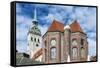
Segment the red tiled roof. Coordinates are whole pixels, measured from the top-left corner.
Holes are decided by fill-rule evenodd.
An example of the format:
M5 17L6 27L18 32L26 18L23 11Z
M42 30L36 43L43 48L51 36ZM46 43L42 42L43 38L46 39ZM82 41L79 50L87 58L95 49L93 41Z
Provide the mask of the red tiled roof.
M53 32L57 31L64 32L64 25L61 23L55 20L53 20L53 21L47 32Z
M40 49L36 52L32 58L35 59L39 57L41 54L42 56L43 50L42 48Z
M48 29L47 32L56 32L57 31L64 32L64 24L61 23L55 20L54 19L51 25ZM71 33L72 32L83 32L83 31L78 22L75 20L70 26Z
M71 32L83 32L83 31L78 22L75 20L70 26L71 30L70 28Z

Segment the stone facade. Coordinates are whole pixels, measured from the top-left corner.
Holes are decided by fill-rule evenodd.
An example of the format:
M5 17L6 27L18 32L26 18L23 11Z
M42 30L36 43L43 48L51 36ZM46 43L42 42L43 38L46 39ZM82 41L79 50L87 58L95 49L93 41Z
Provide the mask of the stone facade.
M69 58L70 62L86 61L87 61L88 51L88 45L87 38L86 34L85 34L77 21L73 21L71 25L68 26L68 24L66 28L66 25L64 29L64 25L61 23L55 20L54 20L51 25L48 29L46 33L44 34L42 39L43 41L43 62L46 63L59 63L68 62L68 55L70 59Z

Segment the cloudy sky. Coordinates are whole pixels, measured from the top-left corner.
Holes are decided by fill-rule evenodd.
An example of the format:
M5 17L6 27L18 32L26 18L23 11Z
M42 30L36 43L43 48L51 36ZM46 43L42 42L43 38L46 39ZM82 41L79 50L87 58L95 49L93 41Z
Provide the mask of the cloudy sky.
M48 28L54 19L55 19L61 22L65 25L71 24L71 20L72 21L76 19L78 21L84 32L86 32L88 38L89 46L89 55L95 55L96 53L96 7L87 7L73 6L55 5L38 4L34 4L22 3L17 3L16 6L16 29L17 29L16 31L17 35L16 33L17 50L20 52L26 52L27 42L27 33L32 24L32 21L34 17L34 10L36 7L37 12L38 26L41 31L42 35L46 32Z

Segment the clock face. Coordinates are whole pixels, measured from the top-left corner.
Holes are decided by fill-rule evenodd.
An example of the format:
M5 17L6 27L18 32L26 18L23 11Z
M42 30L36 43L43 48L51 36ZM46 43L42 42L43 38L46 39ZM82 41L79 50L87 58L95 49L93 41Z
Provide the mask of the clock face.
M51 40L51 45L54 45L52 46L56 45L56 40L52 39L54 40Z
M76 40L75 39L72 43L73 46L78 44Z

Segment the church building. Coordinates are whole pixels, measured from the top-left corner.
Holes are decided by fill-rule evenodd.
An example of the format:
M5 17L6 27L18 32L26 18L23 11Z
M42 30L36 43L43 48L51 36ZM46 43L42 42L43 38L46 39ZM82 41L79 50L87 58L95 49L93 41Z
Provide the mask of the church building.
M43 62L46 63L57 63L70 62L74 62L87 61L88 57L88 47L87 36L85 32L83 31L78 22L79 21L74 20L76 21L74 21L69 25L64 26L64 24L56 20L53 20L52 24L49 27L47 31L43 36L42 38L43 44Z
M38 24L36 9L34 11L34 19L32 21L32 25L28 32L27 37L28 44L27 47L27 53L29 54L30 58L30 59L38 61L45 63L58 63L69 62L73 62L88 61L88 45L87 36L85 32L83 30L79 24L80 23L76 20L74 21L69 25L64 26L64 24L56 20L53 20L52 24L48 27L48 29L44 35L42 36L40 29L38 28Z

